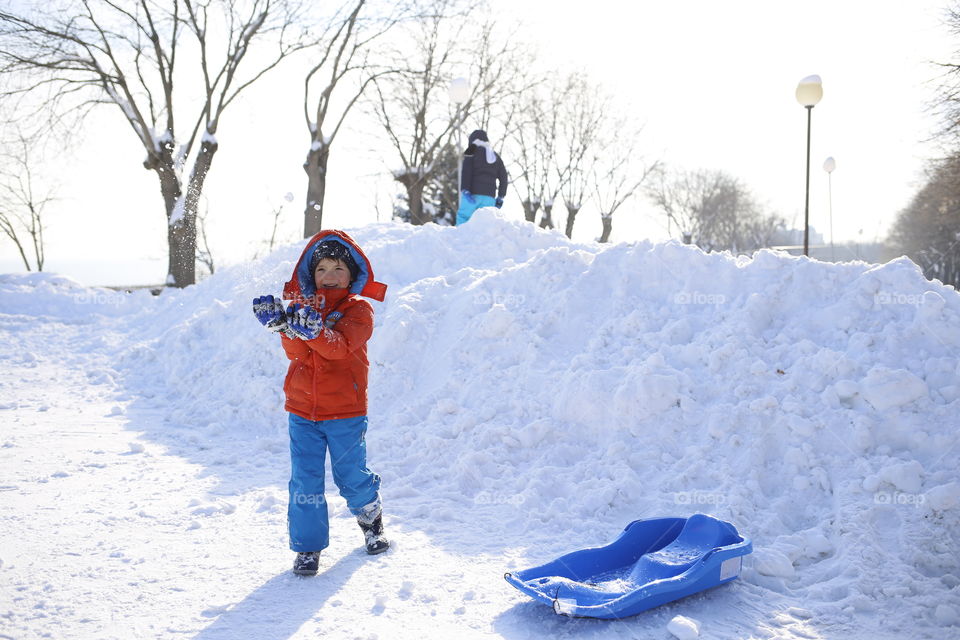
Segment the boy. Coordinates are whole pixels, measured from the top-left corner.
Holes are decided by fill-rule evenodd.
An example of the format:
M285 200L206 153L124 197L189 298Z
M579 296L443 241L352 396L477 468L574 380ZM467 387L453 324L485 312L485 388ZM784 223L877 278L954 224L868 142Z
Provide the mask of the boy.
M390 547L383 532L379 477L366 466L367 390L368 363L365 346L373 331L373 308L361 296L383 301L387 286L374 281L370 262L360 248L345 232L322 231L311 238L296 265L291 279L284 287L284 298L293 301L286 310L272 295L254 299L254 311L261 324L278 333L290 363L284 386L289 422L291 461L288 513L290 548L297 553L293 570L297 575L316 575L320 551L329 546L329 521L324 492L325 456L329 447L334 480L364 533L367 554L380 554Z

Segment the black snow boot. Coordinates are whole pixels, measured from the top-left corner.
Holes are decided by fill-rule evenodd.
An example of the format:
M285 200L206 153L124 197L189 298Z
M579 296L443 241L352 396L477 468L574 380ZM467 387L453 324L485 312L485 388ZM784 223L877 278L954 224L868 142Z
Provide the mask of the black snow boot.
M371 555L379 554L385 552L389 547L389 543L384 534L382 519L382 511L379 497L376 501L364 507L361 512L357 517L357 521L365 536L365 544L367 553Z
M320 552L298 552L293 567L293 572L298 575L309 576L313 576L317 574L318 570L318 563Z

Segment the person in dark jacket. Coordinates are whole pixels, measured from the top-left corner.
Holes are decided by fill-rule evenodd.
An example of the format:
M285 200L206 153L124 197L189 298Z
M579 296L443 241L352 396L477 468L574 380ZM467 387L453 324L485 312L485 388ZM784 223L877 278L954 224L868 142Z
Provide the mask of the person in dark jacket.
M474 130L469 137L469 144L464 153L460 181L461 197L456 219L457 226L467 222L477 208L492 206L501 207L507 190L508 180L506 169L500 156L493 150L485 130Z

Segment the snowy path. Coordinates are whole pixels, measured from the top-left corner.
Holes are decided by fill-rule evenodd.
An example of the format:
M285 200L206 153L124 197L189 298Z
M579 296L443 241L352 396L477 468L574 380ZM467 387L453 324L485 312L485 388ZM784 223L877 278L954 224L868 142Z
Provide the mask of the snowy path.
M323 556L319 578L299 579L288 572L292 554L285 548L283 466L273 469L236 468L237 459L222 459L223 451L211 453L210 467L232 471L225 477L166 452L164 446L139 438L135 428L164 421L161 415L129 415L124 407L128 400L114 382L110 363L90 349L83 326L47 325L41 332L21 330L28 319L6 316L5 328L18 339L4 341L0 359L19 374L5 378L2 389L4 423L0 465L6 470L2 485L3 591L0 597L1 637L127 638L131 637L262 638L312 637L335 629L347 637L421 637L446 630L491 635L488 592L510 597L501 581L502 558L459 558L434 547L424 534L391 523L396 548L385 556L370 559L361 549L362 536L341 505L333 526L333 544Z
M124 337L81 322L65 324L53 319L35 326L27 316L0 315L0 361L7 372L0 387L0 468L4 469L0 490L0 637L5 638L370 638L669 638L665 624L680 612L708 621L717 637L816 638L801 613L790 614L784 605L744 604L750 599L761 603L762 589L744 583L688 600L681 611L672 605L626 621L572 620L555 616L548 608L523 598L504 583L501 575L570 545L553 539L553 549L529 552L521 546L539 542L516 539L484 511L452 518L442 512L431 518L421 503L386 519L394 549L373 559L362 552L360 532L339 498L332 498L332 545L321 558L321 574L307 580L292 576L284 526L286 452L267 439L254 464L245 458L246 441L230 446L222 436L209 449L203 434L171 424L169 417L126 389L111 357Z

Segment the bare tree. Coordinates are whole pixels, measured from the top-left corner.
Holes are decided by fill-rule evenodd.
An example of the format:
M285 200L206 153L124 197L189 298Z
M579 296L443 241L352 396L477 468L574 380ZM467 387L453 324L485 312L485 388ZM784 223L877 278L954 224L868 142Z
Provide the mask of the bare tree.
M561 118L558 106L565 103L570 97L571 86L563 77L559 77L547 84L548 94L546 109L541 114L542 118L534 124L535 134L539 139L539 146L544 156L541 160L540 189L541 189L543 213L539 224L541 228L555 229L552 213L555 201L565 179L565 172L558 169L557 152Z
M463 44L469 77L474 85L471 98L468 102L469 108L461 111L461 116L474 122L477 128L488 130L493 126L501 127L506 131L510 129L514 119L518 116L519 104L516 97L524 94L540 81L530 73L530 63L533 58L531 51L521 43L517 45L519 25L508 31L497 20L488 17L469 32Z
M715 249L716 229L722 225L721 219L730 214L731 196L738 190L736 180L723 172L702 170L690 171L677 170L669 173L665 172L660 174L660 180L649 192L652 200L666 215L669 229L675 225L683 238L692 238L697 245L706 250Z
M528 79L524 90L518 94L515 102L517 115L509 134L509 139L514 152L511 162L516 169L515 183L520 194L526 221L536 223L537 214L542 206L543 212L539 224L540 228L554 228L552 214L554 203L569 174L569 162L560 167L558 160L560 145L561 127L569 123L564 117L569 114L576 82L572 80L575 76L565 76L554 73L545 73L539 77L535 75Z
M284 205L282 203L272 211L273 218L272 227L270 238L267 244L267 248L268 252L272 252L277 242L277 232ZM284 197L285 202L293 202L293 194L288 192Z
M776 214L765 214L758 209L754 214L742 222L740 226L741 242L740 248L745 251L754 251L762 248L771 247L778 235L786 229L786 219Z
M567 78L566 101L555 106L560 115L559 130L560 141L555 169L561 185L561 191L567 211L565 234L571 239L576 218L590 190L593 168L603 150L598 148L605 118L608 117L610 98L583 73L573 73Z
M535 223L537 214L542 202L544 192L546 188L544 181L549 172L553 159L547 148L550 141L542 139L538 124L547 112L542 98L531 92L525 108L521 110L521 117L511 132L511 139L516 152L511 163L519 169L513 185L521 185L524 190L520 193L525 219L531 223Z
M328 23L327 31L318 42L319 58L306 75L304 85L304 113L310 136L311 145L303 166L308 178L307 200L304 216L304 237L310 237L322 229L322 220L329 160L332 145L350 113L373 81L396 70L377 65L372 57L374 45L405 15L405 6L399 3L390 5L386 13L374 15L367 0L355 0L343 5ZM335 101L335 94L347 94L341 101Z
M598 145L604 152L598 156L594 168L592 181L597 205L601 216L602 230L599 242L608 242L611 236L613 216L620 207L635 194L660 167L659 161L648 162L639 153L641 129L629 126L627 118L613 120L609 119L605 121L602 137Z
M653 201L667 216L669 228L675 224L684 238L690 238L698 246L706 251L729 250L734 252L755 250L769 244L775 232L784 227L784 220L778 216L763 213L750 191L737 179L722 171L697 170L693 171L676 171L671 174L661 173L659 182L648 192Z
M42 188L35 174L35 159L34 146L38 141L18 130L13 141L5 144L0 160L0 230L16 247L26 270L43 271L45 259L44 228L44 210L53 199L49 192Z
M459 124L474 117L482 127L496 114L495 103L503 94L498 80L510 77L516 67L516 49L508 37L499 36L495 21L482 21L477 11L481 3L471 0L428 0L419 6L417 19L406 24L392 63L396 73L376 78L372 107L389 140L400 166L392 172L395 180L403 186L410 222L417 225L433 221L435 212L423 208L424 191L429 184L448 170L444 167L445 149L454 144ZM465 69L469 70L470 94L458 110L448 99L451 80Z
M946 159L930 163L927 182L914 196L910 203L900 212L890 232L889 239L896 249L910 257L922 268L926 277L956 286L960 285L960 155L954 155Z
M18 91L26 93L50 90L48 105L54 111L105 103L117 108L147 154L143 166L158 176L168 231L168 284L183 287L196 282L197 206L218 145L216 134L223 112L245 90L292 53L306 45L297 26L300 9L299 0L142 0L120 3L110 0L84 0L70 5L50 5L41 10L19 14L0 10L0 72L23 74L27 83ZM186 99L175 101L175 88L187 86ZM185 134L175 125L186 120ZM192 162L190 173L184 177L184 168Z
M936 96L931 106L939 114L941 122L937 135L952 147L960 140L960 62L951 61L935 63L942 72ZM946 10L945 24L953 37L960 39L960 3L952 2Z
M943 71L933 107L941 117L941 125L937 133L945 148L944 156L929 162L926 181L909 203L899 214L888 236L889 243L898 251L908 256L920 266L927 278L938 279L947 285L960 286L960 153L957 149L960 141L960 61L950 61L936 64ZM960 2L950 2L946 15L946 26L955 38L960 38ZM861 252L857 243L857 256Z
M456 226L456 216L459 206L460 186L459 181L460 177L459 166L462 156L460 151L453 143L442 145L435 162L436 169L425 183L422 198L425 216L429 216L435 223ZM401 220L409 220L409 211L405 197L401 196L395 204L395 217Z
M435 0L421 18L406 26L401 50L394 51L392 66L398 73L374 80L376 92L372 107L401 163L392 176L405 188L411 224L420 225L432 221L432 216L423 208L423 190L432 176L437 158L444 144L450 143L456 124L456 114L446 104L447 89L458 50L458 39L466 29L466 20L452 21L455 16L463 16L463 7L455 0Z
M271 253L281 240L278 236L278 231L280 227L280 222L284 212L287 203L293 202L295 198L293 193L289 192L283 196L284 202L280 203L273 208L270 213L271 219L271 230L269 240L263 240L259 243L252 256L252 260L256 260L262 255Z

